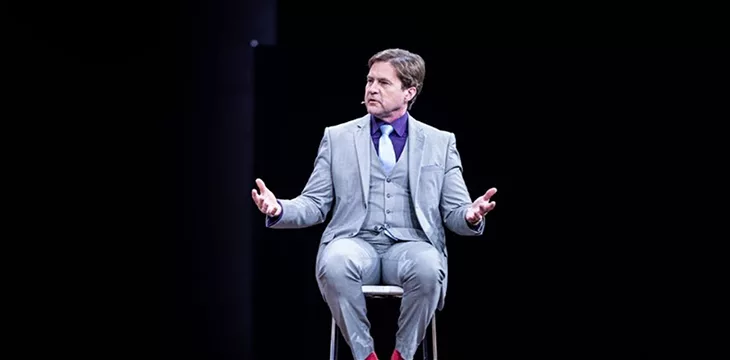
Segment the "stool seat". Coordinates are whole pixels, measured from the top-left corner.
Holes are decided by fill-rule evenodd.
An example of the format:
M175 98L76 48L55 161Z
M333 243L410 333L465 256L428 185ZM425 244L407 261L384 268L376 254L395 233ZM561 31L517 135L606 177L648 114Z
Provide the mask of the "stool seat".
M361 287L365 296L370 297L402 297L403 293L403 289L399 286L389 285L365 285Z

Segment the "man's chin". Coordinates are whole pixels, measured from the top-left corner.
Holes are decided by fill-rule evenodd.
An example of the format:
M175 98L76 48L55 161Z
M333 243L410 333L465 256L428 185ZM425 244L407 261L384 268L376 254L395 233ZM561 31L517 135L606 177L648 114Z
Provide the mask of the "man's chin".
M373 115L377 115L383 112L383 110L380 106L373 104L370 104L366 105L367 112Z

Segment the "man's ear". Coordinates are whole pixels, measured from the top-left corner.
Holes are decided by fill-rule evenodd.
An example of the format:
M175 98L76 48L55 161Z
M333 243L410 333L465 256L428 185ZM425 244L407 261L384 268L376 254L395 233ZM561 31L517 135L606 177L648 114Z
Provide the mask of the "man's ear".
M415 87L412 87L407 90L409 96L407 97L407 101L411 101L416 95L417 91Z

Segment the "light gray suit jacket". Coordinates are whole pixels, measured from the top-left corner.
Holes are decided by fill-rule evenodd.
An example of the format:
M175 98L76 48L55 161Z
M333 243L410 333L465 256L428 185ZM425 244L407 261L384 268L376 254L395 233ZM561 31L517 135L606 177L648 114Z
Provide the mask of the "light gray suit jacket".
M334 203L332 218L321 236L321 243L325 244L335 239L356 236L366 218L369 196L372 137L370 131L370 114L345 123L325 128L314 164L314 169L301 194L292 200L279 200L282 205L282 214L272 228L303 228L324 222ZM462 166L454 134L434 128L408 116L408 148L410 189L417 219L432 245L442 254L446 271L448 253L446 248L444 226L457 234L465 236L476 236L484 233L484 220L473 230L465 220L466 211L472 202L462 175ZM446 279L443 285L442 307L446 289Z

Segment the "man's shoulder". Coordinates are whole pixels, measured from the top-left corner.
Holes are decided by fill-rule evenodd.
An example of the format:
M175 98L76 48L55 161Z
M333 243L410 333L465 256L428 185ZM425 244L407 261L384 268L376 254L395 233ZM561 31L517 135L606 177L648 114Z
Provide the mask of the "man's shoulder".
M413 118L414 122L426 136L429 140L438 141L448 142L449 140L454 134L451 132L437 128L436 127L420 121Z

